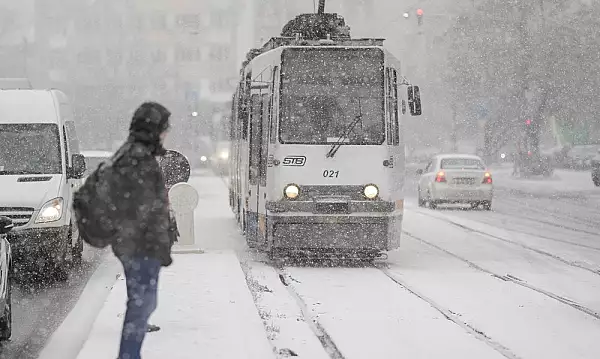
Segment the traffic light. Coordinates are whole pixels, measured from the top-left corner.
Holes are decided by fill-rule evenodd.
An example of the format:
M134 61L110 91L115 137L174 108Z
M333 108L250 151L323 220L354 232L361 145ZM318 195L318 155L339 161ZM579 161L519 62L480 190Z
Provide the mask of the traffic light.
M423 10L420 8L416 10L416 13L418 22L418 26L421 26L423 23Z

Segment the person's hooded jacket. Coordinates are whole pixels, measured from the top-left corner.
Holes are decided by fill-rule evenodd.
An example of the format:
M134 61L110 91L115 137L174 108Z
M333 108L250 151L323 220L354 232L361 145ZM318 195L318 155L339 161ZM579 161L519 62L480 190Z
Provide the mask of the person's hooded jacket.
M118 189L113 197L119 216L119 235L117 240L112 246L113 251L119 258L134 257L148 257L160 260L163 267L172 264L171 251L172 242L169 235L170 220L168 198L165 182L157 161L156 157L164 154L165 150L160 141L160 134L168 130L170 112L162 105L155 103L144 103L135 112L132 119L128 139L115 154L113 158L113 167L116 178L113 188Z

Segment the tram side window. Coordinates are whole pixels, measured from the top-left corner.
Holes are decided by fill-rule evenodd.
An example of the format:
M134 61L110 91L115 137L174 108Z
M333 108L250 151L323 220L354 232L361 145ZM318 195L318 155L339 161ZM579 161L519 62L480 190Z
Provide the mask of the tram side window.
M260 186L266 186L267 166L268 147L269 145L268 139L269 133L269 120L272 106L271 101L271 96L268 94L262 94L262 115L260 121L262 123L261 128L262 131L261 136L261 151L259 155L259 163L260 169L259 173L260 177Z
M398 83L397 72L395 69L391 69L391 87L392 93L391 105L392 114L391 112L392 126L392 144L397 147L400 143L400 138L399 115L399 109L398 105L399 101L398 94Z
M251 99L250 95L251 83L251 73L248 73L246 77L244 85L241 91L241 98L240 115L242 126L242 138L245 140L248 136L248 120L250 113Z
M392 133L393 135L392 116L392 104L393 100L392 97L393 93L392 88L392 84L391 69L386 67L385 73L387 100L386 118L387 140L388 145L393 145Z
M250 184L257 184L258 174L259 176L260 150L260 140L262 124L261 120L262 104L260 95L254 94L251 98L251 107L250 133L249 156L249 180Z
M276 143L277 135L278 110L279 92L279 81L280 77L279 72L279 67L275 66L273 70L271 89L270 114L269 119L270 129L270 133L269 135L270 139L270 143L274 144Z

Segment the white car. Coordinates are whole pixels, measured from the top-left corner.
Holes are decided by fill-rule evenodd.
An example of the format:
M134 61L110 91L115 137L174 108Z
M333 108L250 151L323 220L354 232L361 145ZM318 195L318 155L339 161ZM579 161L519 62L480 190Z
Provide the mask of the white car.
M86 172L85 176L87 176L97 169L100 164L108 159L112 156L112 152L107 151L95 150L83 150L82 153L84 157L86 164Z
M484 161L479 157L474 155L452 154L436 155L431 159L424 170L418 169L417 174L421 176L418 183L418 202L420 207L424 207L428 202L431 209L435 209L438 204L450 204L459 203L470 204L474 209L481 205L487 210L492 210L493 182L491 173L487 170Z

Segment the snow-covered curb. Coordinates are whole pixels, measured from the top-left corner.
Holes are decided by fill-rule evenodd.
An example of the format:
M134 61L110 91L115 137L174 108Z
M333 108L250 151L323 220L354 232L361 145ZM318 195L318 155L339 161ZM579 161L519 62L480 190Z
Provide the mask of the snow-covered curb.
M53 334L44 348L39 355L39 359L55 359L59 358L64 359L76 358L83 347L86 341L94 323L104 304L104 303L117 279L120 272L120 265L118 261L111 253L107 252L100 260L100 264L88 281L81 295L76 304L59 327Z

